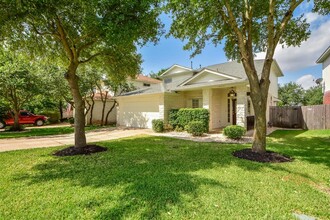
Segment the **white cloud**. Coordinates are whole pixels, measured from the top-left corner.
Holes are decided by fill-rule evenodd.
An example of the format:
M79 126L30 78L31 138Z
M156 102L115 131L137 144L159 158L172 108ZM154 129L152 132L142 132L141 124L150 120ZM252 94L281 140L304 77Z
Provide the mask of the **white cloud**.
M311 88L312 86L316 86L315 79L315 77L313 75L309 74L305 75L304 75L300 77L300 78L296 80L296 83L302 86L305 90Z
M311 12L307 12L309 13L306 13L304 17L305 17L308 23L312 23L318 20L320 20L324 17L323 16L316 13Z
M306 68L312 66L317 65L315 62L318 58L330 44L330 19L324 21L325 18L322 16L316 15L312 13L307 13L306 17L311 23L312 27L312 31L310 36L308 40L302 43L300 47L284 47L284 48L280 45L276 48L274 57L277 61L283 71L295 71ZM262 59L265 57L265 53L257 53L257 59Z

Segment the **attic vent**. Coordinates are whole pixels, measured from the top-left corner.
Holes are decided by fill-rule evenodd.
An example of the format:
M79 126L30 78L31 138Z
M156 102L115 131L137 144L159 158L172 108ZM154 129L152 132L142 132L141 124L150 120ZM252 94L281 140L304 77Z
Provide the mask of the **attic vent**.
M164 78L164 83L167 84L172 82L172 78L166 78L165 80Z

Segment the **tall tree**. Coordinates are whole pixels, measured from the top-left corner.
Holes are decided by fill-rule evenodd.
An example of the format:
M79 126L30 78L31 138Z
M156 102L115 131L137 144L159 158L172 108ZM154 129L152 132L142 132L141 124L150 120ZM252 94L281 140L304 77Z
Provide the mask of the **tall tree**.
M19 113L23 105L30 101L33 97L37 95L40 87L40 82L36 74L36 69L32 68L33 67L33 63L29 61L24 57L8 51L2 51L0 54L0 97L6 101L9 105L14 115L14 124L11 129L16 131L21 130L21 126L19 124Z
M308 25L302 15L298 16L293 16L296 9L304 0L284 0L280 1L272 0L247 0L241 1L229 0L208 0L204 1L192 0L183 1L171 0L167 0L166 11L171 13L174 20L170 30L170 34L188 42L183 49L194 50L192 56L200 53L208 41L212 42L216 45L224 42L224 49L228 58L241 60L250 84L251 91L250 95L255 112L255 128L253 138L252 151L262 153L266 152L266 115L267 99L270 83L269 76L275 50L278 43L289 46L296 46L309 37ZM258 75L254 63L254 54L265 50L266 54L262 72ZM315 10L325 14L329 13L329 9L325 9L329 4L323 0L315 0Z
M278 90L280 102L279 105L284 106L295 106L302 105L305 103L305 99L304 98L305 92L301 85L296 84L298 83L291 82L286 84L285 84L282 86L280 85Z
M7 29L9 33L5 43L20 47L26 46L31 52L37 53L53 62L66 68L65 77L68 82L75 106L75 147L82 147L86 146L84 109L85 105L79 86L79 77L76 70L84 64L95 63L106 67L108 74L112 74L118 80L125 80L127 75L134 75L139 72L140 56L136 51L138 44L142 45L149 40L156 41L161 26L157 17L159 12L155 9L159 0L124 1L102 0L104 1L94 0L85 1L77 0L20 0L16 1L4 0L9 4L4 8L0 8L0 14L8 15L7 10L16 12L4 19L6 23L1 29ZM16 9L23 15L21 19L17 19Z

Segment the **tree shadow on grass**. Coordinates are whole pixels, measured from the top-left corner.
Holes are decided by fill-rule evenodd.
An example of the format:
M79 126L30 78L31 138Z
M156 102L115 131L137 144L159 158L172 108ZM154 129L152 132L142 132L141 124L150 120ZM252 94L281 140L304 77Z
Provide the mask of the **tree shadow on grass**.
M209 185L213 187L228 188L233 187L222 183L217 180L196 175L192 172L204 169L209 169L219 164L229 163L230 161L223 159L229 151L220 151L211 147L211 143L209 147L203 149L200 144L188 141L179 141L168 138L167 139L154 137L144 137L146 138L124 139L108 142L98 143L109 148L107 152L88 156L84 156L53 158L44 163L38 164L33 167L33 175L26 173L15 177L15 181L26 181L26 183L31 185L35 184L39 185L48 182L61 181L70 182L72 186L87 187L86 190L91 187L97 189L101 188L109 190L106 201L113 200L111 207L106 207L102 206L96 217L98 219L121 219L131 215L138 215L137 218L146 219L159 218L164 212L166 213L168 207L174 205L184 206L183 198L188 197L192 199L198 196L198 190L201 185ZM92 199L84 202L85 206L90 208L94 206L100 206L99 201ZM111 190L120 188L120 193L118 190L113 196Z
M101 201L88 195L81 205L89 209L98 208L95 218L100 219L121 219L132 215L136 218L144 219L159 218L173 205L181 207L185 206L187 197L192 200L199 196L199 188L206 185L215 188L230 190L235 187L211 177L207 177L195 174L200 170L206 170L214 168L224 169L230 166L236 166L252 172L263 172L270 168L275 171L292 173L313 180L307 173L301 173L288 168L284 165L274 164L265 164L239 159L230 155L233 151L247 147L250 145L229 145L214 143L203 143L160 137L141 137L137 138L129 138L98 143L100 145L107 147L108 151L103 153L87 156L52 158L45 162L35 165L32 169L32 176L30 171L16 176L14 180L24 181L28 184L37 185L54 181L67 182L74 187L98 190L102 188L105 192ZM329 166L329 150L326 139L313 138L293 138L289 136L276 142L270 142L269 146L273 150L313 163L320 163ZM110 201L110 205L102 205L101 203Z

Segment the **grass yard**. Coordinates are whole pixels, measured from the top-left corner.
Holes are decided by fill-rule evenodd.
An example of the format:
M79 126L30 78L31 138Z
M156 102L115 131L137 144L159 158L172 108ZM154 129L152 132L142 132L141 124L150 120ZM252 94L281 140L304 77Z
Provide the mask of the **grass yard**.
M30 137L41 136L58 135L65 134L69 134L74 132L74 128L72 127L53 127L49 128L37 128L27 129L23 131L17 132L8 131L4 131L0 132L0 139L11 138ZM86 131L98 129L103 128L99 126L89 126L85 128L87 130Z
M268 138L269 149L295 157L294 162L278 164L262 164L238 159L231 156L232 151L248 147L248 145L227 145L215 143L199 143L161 137L143 136L98 143L107 147L109 151L89 156L59 157L50 156L54 151L61 148L37 149L0 153L0 219L294 219L293 212L316 217L320 219L330 219L330 131L277 131Z

